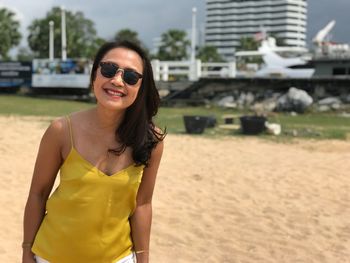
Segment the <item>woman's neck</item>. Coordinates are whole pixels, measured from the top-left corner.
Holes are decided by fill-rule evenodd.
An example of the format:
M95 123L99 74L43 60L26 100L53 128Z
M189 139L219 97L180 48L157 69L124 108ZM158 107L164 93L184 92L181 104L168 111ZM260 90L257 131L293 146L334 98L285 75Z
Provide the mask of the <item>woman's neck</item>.
M92 110L93 117L95 121L95 127L99 129L99 130L108 131L112 131L114 132L119 126L123 120L125 112L126 111L115 111L107 110L101 107L98 106L93 109Z

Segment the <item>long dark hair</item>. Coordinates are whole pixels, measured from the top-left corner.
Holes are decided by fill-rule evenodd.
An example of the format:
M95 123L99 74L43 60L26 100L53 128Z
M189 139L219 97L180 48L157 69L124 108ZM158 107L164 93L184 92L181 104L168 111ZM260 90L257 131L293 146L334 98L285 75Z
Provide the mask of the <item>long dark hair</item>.
M152 151L159 142L163 140L166 134L166 131L162 131L156 127L153 121L153 117L157 114L160 101L159 94L154 81L152 67L149 59L144 51L137 45L128 41L122 41L118 42L108 42L101 46L95 57L90 78L90 84L92 88L95 80L98 67L105 54L111 50L120 47L132 50L140 56L143 62L142 82L136 98L133 104L127 108L122 122L116 131L116 137L121 146L115 149L109 149L108 152L119 155L125 151L126 147L131 147L133 151L132 155L133 159L137 165L148 165L151 154Z

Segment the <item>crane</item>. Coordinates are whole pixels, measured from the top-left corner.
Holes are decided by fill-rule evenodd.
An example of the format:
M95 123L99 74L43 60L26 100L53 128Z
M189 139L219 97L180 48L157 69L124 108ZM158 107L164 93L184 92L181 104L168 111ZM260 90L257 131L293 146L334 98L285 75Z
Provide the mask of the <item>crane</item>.
M312 40L315 45L320 46L321 46L324 41L324 39L328 36L330 32L334 27L337 21L333 20L329 22L324 28L320 30Z

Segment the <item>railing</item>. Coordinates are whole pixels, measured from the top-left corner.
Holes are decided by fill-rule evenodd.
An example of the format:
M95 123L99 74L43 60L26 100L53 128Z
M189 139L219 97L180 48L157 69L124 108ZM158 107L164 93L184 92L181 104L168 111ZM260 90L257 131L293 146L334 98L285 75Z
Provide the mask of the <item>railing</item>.
M340 60L350 60L350 52L346 52L340 53L342 52L337 53L333 52L334 53L323 54L325 53L316 53L313 58L316 60L318 59L329 60L335 60L333 59Z
M209 77L230 78L234 78L236 75L236 65L235 61L231 62L223 63L202 63L201 60L197 60L191 63L191 61L166 61L152 60L152 64L154 75L154 79L157 81L169 81L169 76L177 76L182 75L186 76L190 80L195 81L202 77Z

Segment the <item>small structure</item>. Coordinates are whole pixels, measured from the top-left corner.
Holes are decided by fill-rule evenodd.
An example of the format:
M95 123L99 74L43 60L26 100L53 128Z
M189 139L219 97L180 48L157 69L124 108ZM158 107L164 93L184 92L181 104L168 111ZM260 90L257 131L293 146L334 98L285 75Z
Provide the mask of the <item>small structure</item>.
M314 78L330 77L341 78L350 78L350 54L349 52L349 57L341 57L337 58L331 57L333 56L315 58L313 61L315 68Z

